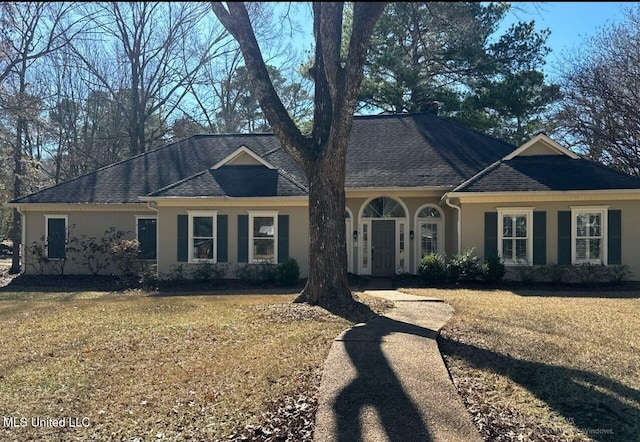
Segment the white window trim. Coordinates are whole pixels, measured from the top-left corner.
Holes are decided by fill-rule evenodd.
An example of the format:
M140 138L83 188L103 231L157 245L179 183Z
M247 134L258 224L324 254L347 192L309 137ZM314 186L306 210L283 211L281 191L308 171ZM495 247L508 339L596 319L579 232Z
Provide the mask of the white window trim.
M353 269L353 251L354 245L357 245L357 241L353 241L353 227L356 226L352 211L347 207L345 207L345 211L349 214L349 218L345 218L346 245L347 251L347 271L352 273Z
M144 219L151 219L156 220L156 228L157 230L158 223L158 219L157 215L137 215L135 216L136 222L136 227L135 231L136 241L139 241L138 233L139 231L139 220ZM158 235L156 230L156 259L157 261L158 249ZM154 261L156 260L152 260L150 261Z
M202 262L217 263L217 211L188 211L188 252L189 256L188 263L200 263ZM214 220L212 221L213 249L213 259L199 258L194 258L193 247L193 217L210 217Z
M441 256L445 258L445 215L443 210L435 204L425 204L416 209L414 220L414 239L408 241L412 242L415 250L415 269L414 273L417 273L421 263L421 248L420 237L421 223L424 222L438 225L438 234L437 247ZM419 213L426 208L434 208L438 210L440 214L440 218L423 217L419 217Z
M580 264L601 264L608 265L608 210L610 206L606 205L607 206L571 206L571 262L573 265ZM577 215L583 213L597 213L601 214L602 225L601 226L601 259L597 260L590 259L580 260L577 259L576 254Z
M273 263L278 263L278 211L248 211L249 217L249 251L248 255L249 259L249 263L257 263L264 262L261 260L256 260L253 255L253 250L254 238L253 234L254 218L259 217L272 217L274 221L274 235L273 239L274 243L274 252Z
M359 235L362 235L365 223L368 225L368 244L366 253L368 258L367 267L364 267L363 258L364 253L362 249L362 241L360 236L358 240L359 245L358 262L359 275L370 275L372 270L371 261L372 228L373 226L372 221L376 220L391 221L395 221L395 255L396 271L397 273L400 260L399 237L400 232L399 223L404 223L405 247L405 252L404 256L405 262L405 267L407 267L407 257L411 255L407 248L408 240L410 213L405 203L401 198L384 194L369 198L363 202L358 213L358 217L360 221ZM373 200L382 197L390 198L394 200L401 206L405 213L405 217L364 217L364 211Z
M497 208L498 216L498 255L503 261L504 265L508 266L521 265L533 265L533 207L506 207L504 208ZM525 215L527 220L527 255L525 263L511 258L507 259L502 255L503 247L503 234L504 230L503 219L505 215L513 215L518 216Z
M65 219L65 256L67 251L66 249L67 245L69 232L68 215L45 214L45 255L49 260L56 261L60 261L67 258L49 258L48 237L49 236L48 231L48 219Z

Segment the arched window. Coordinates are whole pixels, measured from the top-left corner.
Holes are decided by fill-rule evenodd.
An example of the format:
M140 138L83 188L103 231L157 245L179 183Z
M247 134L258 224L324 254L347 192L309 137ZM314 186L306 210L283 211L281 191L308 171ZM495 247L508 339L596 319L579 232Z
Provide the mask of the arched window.
M385 197L378 197L370 202L364 210L362 216L368 218L403 218L406 216L405 211L401 204L393 198Z
M418 243L416 248L418 252L418 264L424 256L431 254L444 254L444 219L442 211L436 205L425 205L417 212L416 217L417 238Z

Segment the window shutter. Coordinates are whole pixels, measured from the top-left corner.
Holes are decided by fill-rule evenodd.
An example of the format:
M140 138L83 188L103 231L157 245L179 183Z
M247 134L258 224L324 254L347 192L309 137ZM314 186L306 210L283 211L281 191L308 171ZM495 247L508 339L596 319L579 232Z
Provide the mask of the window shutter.
M278 215L278 262L281 263L287 260L289 256L289 215Z
M533 265L546 265L546 211L533 211Z
M217 262L228 262L228 215L218 215L217 218Z
M139 257L146 260L157 260L157 219L138 219L138 238L140 250Z
M607 246L608 252L607 261L609 265L618 265L622 264L621 257L621 210L608 210L608 240Z
M249 232L248 219L248 215L238 215L238 262L242 262L244 263L248 262Z
M177 262L188 262L188 250L189 249L188 242L188 215L178 215L177 220Z
M497 212L485 212L484 217L484 259L486 260L492 257L498 257L498 234L497 230L498 222L497 216L498 216Z
M47 221L48 236L47 241L47 257L51 259L62 259L66 258L66 220L63 218L48 218Z
M558 211L558 239L557 243L558 247L557 263L561 265L571 265L571 211Z

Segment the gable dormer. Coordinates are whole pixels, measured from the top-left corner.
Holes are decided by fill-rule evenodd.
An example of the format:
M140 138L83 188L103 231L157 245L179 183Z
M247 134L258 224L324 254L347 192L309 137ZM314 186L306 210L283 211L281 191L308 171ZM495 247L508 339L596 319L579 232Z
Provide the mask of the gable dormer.
M565 148L553 140L543 133L540 133L527 142L525 143L503 158L503 160L510 160L516 157L548 155L563 155L575 159L581 158L577 154Z
M276 169L276 168L247 147L243 145L226 157L214 165L211 169L214 170L218 169L224 166L263 166L269 169Z

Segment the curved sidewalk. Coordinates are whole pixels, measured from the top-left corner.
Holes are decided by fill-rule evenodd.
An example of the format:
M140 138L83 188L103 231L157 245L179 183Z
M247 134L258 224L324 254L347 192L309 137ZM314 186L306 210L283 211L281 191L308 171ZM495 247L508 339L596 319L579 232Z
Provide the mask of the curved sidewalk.
M438 300L405 294L392 290L366 291L366 293L394 301L396 307L386 314L365 324L358 324L345 331L334 341L325 364L321 382L314 434L314 442L380 441L401 442L483 442L450 379L436 343L437 333L452 316L454 308Z

